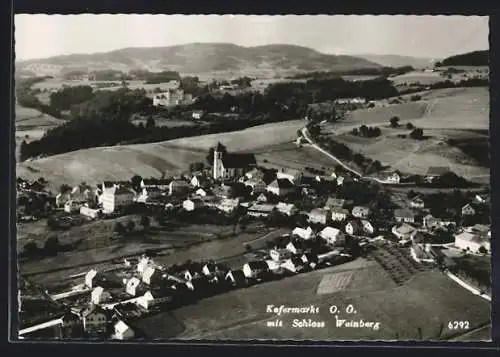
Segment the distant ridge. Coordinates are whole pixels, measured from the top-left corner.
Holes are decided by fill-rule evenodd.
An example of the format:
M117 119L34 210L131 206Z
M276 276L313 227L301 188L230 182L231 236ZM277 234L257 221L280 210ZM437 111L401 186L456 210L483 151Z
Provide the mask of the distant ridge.
M489 66L489 50L482 50L480 51L475 51L456 55L448 57L437 63L436 66Z
M236 73L267 72L293 72L347 70L366 68L379 68L380 64L355 56L324 54L309 48L295 45L277 44L249 47L245 47L227 43L191 43L182 45L163 47L147 47L126 48L108 52L87 54L74 54L57 56L43 59L20 61L16 64L17 69L35 71L41 65L59 68L63 71L67 70L82 69L90 70L109 69L128 71L132 69L167 70L173 70L182 73L206 73L222 71L232 71Z
M359 54L358 57L363 58L369 61L380 64L380 65L390 67L396 67L411 66L415 68L423 68L433 66L434 59L430 58L417 57L398 55L393 55L389 54L385 55L367 54Z

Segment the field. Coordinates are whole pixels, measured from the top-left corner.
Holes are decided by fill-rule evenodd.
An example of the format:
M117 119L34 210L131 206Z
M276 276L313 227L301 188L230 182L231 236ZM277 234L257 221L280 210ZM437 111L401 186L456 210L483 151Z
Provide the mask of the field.
M391 105L370 109L357 110L341 123L323 125L323 132L346 144L354 151L404 172L419 174L424 174L430 166L448 166L456 173L477 182L486 182L489 178L489 164L487 156L488 152L489 104L488 90L484 88L454 88L422 92L422 101ZM364 124L370 126L378 126L382 131L382 136L375 138L364 138L351 135L349 131L353 128ZM411 132L405 125L410 122L415 126L423 129L427 139L419 141L398 137L399 134L407 135ZM400 117L401 128L389 128L389 119L394 116ZM448 143L448 139L453 139L453 146Z
M84 181L90 184L100 183L104 180L129 180L135 173L144 177L158 177L164 174L172 174L187 170L191 162L205 162L208 149L219 141L226 145L229 151L251 151L260 147L294 140L298 129L304 125L304 121L299 120L257 126L236 132L220 134L213 134L155 143L93 148L61 154L39 159L22 162L17 165L17 176L29 179L36 179L42 175L54 187L58 187L63 183L74 185Z
M376 263L360 259L352 262L334 267L303 274L277 281L264 283L203 300L194 305L181 308L174 311L175 318L184 325L185 331L177 337L183 339L224 339L337 340L418 339L418 327L422 329L422 339L438 339L441 324L447 324L450 319L470 320L471 328L490 321L490 304L465 290L437 271L422 272L404 285L397 286ZM318 286L325 276L348 273L352 276L348 284L341 290L328 294L316 295ZM331 304L342 308L339 318L379 322L380 330L365 328L335 328L335 317L328 311ZM284 315L278 316L265 311L270 304L277 306L284 305L288 307L306 307L312 305L319 307L319 314ZM324 328L291 327L293 318L326 322ZM283 327L270 327L266 322L278 319L283 320ZM351 303L356 312L351 315L346 313L345 308ZM445 330L441 337L444 338L451 333Z
M422 85L428 85L443 81L443 77L441 76L439 72L432 72L415 71L397 76L390 78L396 86L405 84L406 83L410 84L411 83L418 83Z

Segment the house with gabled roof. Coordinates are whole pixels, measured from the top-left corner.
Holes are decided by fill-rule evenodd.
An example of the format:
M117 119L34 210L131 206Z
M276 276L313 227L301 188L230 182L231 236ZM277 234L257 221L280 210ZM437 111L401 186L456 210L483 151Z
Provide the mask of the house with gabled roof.
M298 211L295 205L291 203L288 203L280 202L274 207L276 207L276 211L277 210L281 213L288 216L291 216L297 213Z
M339 229L331 227L326 227L317 235L321 238L329 245L333 245L338 244L344 242L345 238L344 234Z
M288 179L280 179L278 178L273 181L266 187L266 191L267 191L274 194L274 195L282 197L290 194L294 192L296 188L295 187L293 183Z
M394 212L394 216L397 222L415 223L416 214L412 211L408 209L396 209Z
M270 271L269 266L264 260L259 260L257 261L252 261L244 264L242 269L244 274L247 279L259 279L263 277L263 275L264 275Z
M406 223L402 223L393 227L391 231L395 236L401 240L406 241L413 239L416 235L418 231L417 229L410 225Z
M103 287L97 286L91 293L91 302L94 304L98 305L110 300L111 298L111 294L107 291L105 291Z
M108 313L102 308L98 305L92 304L84 309L81 314L82 318L84 331L92 335L100 335L106 333L109 319Z
M310 211L308 215L308 221L312 223L317 223L326 225L330 220L331 216L331 215L330 211L325 209L319 208L315 208Z
M276 173L276 177L279 179L287 179L293 183L294 185L298 185L301 181L303 175L302 171L296 169L288 168L280 168Z
M299 273L303 271L306 267L306 262L304 262L301 258L301 256L292 256L281 263L280 266L281 268L285 269L290 272L295 273Z
M327 209L331 209L335 207L338 208L343 208L347 200L339 198L329 197L326 202L324 208Z
M362 225L360 221L356 220L352 220L348 222L345 227L345 232L350 235L360 235L364 233L364 230Z
M314 232L311 227L307 227L306 229L300 227L296 227L292 232L292 236L297 236L303 239L307 239L306 240L314 238L315 236Z
M357 218L367 218L370 213L370 209L368 207L362 206L354 206L352 210L352 215Z
M471 204L465 204L461 209L462 216L472 216L476 214L476 211Z
M332 221L337 222L343 221L346 220L349 215L349 211L345 208L336 207L332 207L331 210L331 215Z
M425 204L422 198L418 195L414 197L410 200L410 207L415 208L421 209L425 207Z
M269 253L270 256L272 260L277 261L281 261L287 259L292 256L293 253L290 250L286 249L271 249Z
M121 320L119 320L115 323L114 328L114 338L120 340L127 340L132 339L136 336L135 335L134 331L130 328L131 327Z
M242 269L237 269L239 270L229 270L225 276L225 280L234 286L241 286L246 285L246 277Z

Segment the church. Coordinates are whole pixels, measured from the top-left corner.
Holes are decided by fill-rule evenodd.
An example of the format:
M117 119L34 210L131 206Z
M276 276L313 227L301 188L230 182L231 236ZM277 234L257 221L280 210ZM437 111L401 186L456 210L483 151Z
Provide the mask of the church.
M228 153L223 150L220 143L214 149L213 179L222 179L224 180L242 176L248 171L255 167L256 167L256 160L254 154L240 153L237 154L233 153Z

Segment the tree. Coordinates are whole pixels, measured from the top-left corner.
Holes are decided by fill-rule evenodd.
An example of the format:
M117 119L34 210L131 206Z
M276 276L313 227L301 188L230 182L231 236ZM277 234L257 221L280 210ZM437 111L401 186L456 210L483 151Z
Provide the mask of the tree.
M410 122L406 124L406 126L408 130L411 130L415 128L413 124Z
M150 226L150 218L148 216L144 215L141 217L140 224L143 228L147 230Z
M60 187L60 191L59 192L63 194L67 193L67 192L71 191L71 187L70 186L66 184L62 184Z
M134 190L138 191L140 187L141 183L143 179L142 177L138 175L134 175L131 179L131 183Z
M151 116L149 116L146 123L146 127L147 129L151 129L155 127L156 125L154 118Z
M58 238L56 236L52 236L48 238L47 239L44 244L44 248L43 248L45 253L50 256L57 255L59 248L60 247Z
M419 140L423 139L423 129L419 128L415 128L410 134L410 136L412 139Z
M353 128L351 132L352 135L357 136L359 133L358 128Z
M484 246L480 246L478 250L480 252L478 253L485 254L488 252L486 248Z
M25 244L23 250L24 254L31 257L35 256L39 253L39 249L38 246L35 241L31 240Z
M190 172L195 172L203 170L205 165L204 164L203 162L194 162L189 165L189 168Z
M136 225L134 221L132 220L130 220L127 222L126 229L129 232L133 232L135 229Z
M125 229L124 225L120 222L116 222L115 224L114 231L119 234L121 234L125 233Z
M390 126L394 128L398 127L399 125L400 118L396 116L395 116L390 119Z

